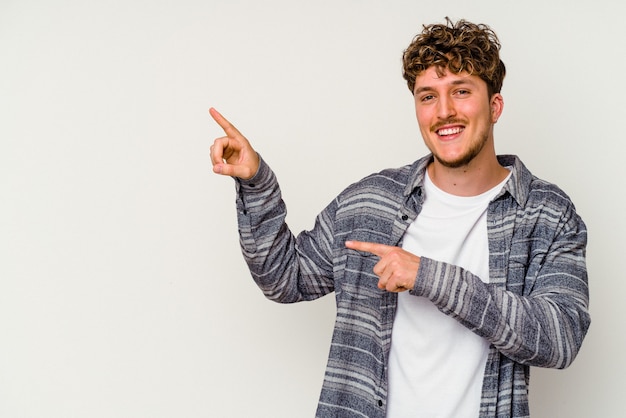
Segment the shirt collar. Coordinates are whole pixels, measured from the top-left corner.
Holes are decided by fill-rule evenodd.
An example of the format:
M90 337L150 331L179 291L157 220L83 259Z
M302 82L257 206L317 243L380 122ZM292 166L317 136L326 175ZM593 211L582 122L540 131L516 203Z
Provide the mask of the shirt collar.
M500 164L511 169L511 176L504 186L502 191L496 196L496 198L507 192L513 197L520 206L524 206L528 197L530 186L533 176L516 155L499 155L497 157ZM410 173L407 184L404 191L404 196L409 196L417 189L423 188L426 171L426 169L433 160L432 154L428 154L413 163L410 168Z

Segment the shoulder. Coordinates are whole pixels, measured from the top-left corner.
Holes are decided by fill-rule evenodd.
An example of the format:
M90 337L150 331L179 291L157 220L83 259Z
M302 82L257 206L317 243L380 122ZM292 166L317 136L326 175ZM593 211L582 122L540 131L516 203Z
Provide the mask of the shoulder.
M401 200L405 190L411 170L409 165L401 167L383 170L369 175L351 184L343 190L337 198L337 203L341 205L354 203L363 205L374 204L379 203L388 204Z
M519 171L519 180L522 184L524 198L521 208L526 217L537 218L546 228L549 225L556 228L560 228L566 225L566 229L573 228L579 230L586 230L585 226L571 198L563 189L554 183L538 177L532 174L524 165L519 162L521 168Z
M339 195L339 199L343 199L352 197L356 195L361 195L371 193L383 195L396 196L398 199L407 194L407 189L410 189L416 183L420 182L425 170L426 163L429 157L427 156L416 161L410 164L395 168L388 168L371 174L351 184Z
M548 203L559 206L573 206L573 203L571 199L565 191L555 184L537 177L533 175L529 187L529 203L533 205L539 204L542 202Z
M531 209L538 206L542 207L546 205L557 207L569 207L573 208L573 204L570 198L560 187L553 183L535 176L516 155L503 155L497 157L502 165L511 169L512 175L505 188L515 199L522 208Z
M570 197L564 190L554 183L538 177L530 173L526 167L523 167L524 172L522 177L526 179L527 185L527 197L526 208L540 207L560 212L567 211L575 211L575 207Z
M376 223L384 218L393 217L397 214L398 209L403 203L405 199L404 195L412 172L410 164L402 167L386 169L369 175L349 185L334 200L333 204L338 219L352 218L358 216L372 218L371 222ZM368 224L368 221L361 219L361 224Z

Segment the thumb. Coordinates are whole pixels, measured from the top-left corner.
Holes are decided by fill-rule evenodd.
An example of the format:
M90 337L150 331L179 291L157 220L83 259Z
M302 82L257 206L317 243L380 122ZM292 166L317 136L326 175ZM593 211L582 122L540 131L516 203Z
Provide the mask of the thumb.
M220 175L235 177L240 178L244 180L248 180L255 176L256 172L246 165L230 164L224 162L220 162L213 166L213 172Z

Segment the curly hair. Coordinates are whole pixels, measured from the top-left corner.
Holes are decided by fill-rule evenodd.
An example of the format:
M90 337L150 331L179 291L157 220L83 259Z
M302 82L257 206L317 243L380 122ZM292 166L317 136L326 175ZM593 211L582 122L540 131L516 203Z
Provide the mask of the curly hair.
M403 77L407 82L409 90L413 93L416 79L420 74L431 66L435 66L439 75L447 71L457 74L464 72L477 76L486 82L490 98L494 94L500 92L506 71L505 66L499 57L500 43L495 33L489 26L482 24L475 24L462 19L454 23L446 16L446 24L438 24L424 25L422 32L416 36L403 54Z

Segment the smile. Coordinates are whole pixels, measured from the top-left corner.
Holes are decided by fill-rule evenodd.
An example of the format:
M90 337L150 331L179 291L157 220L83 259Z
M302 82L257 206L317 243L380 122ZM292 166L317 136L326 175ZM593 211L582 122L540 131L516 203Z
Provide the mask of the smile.
M443 128L436 131L437 134L441 136L446 136L453 135L461 133L464 129L463 127L453 127L449 128Z

